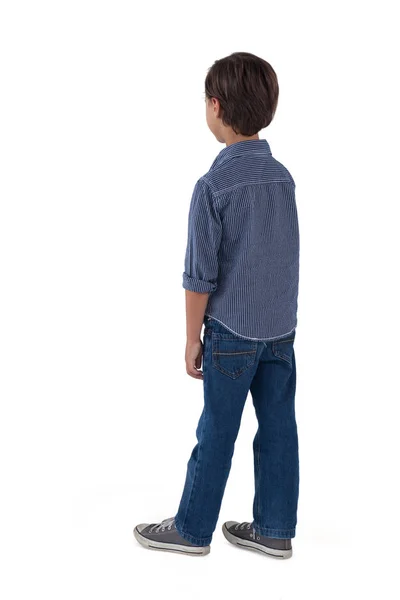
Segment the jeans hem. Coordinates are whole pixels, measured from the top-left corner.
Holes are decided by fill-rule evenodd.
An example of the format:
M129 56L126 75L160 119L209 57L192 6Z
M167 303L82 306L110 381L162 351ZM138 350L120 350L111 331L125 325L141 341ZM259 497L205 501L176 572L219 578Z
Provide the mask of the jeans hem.
M211 543L212 537L213 536L210 536L206 538L200 538L193 536L185 531L181 528L180 522L175 516L175 525L178 532L184 539L188 541L192 544L198 546L207 546Z
M257 533L264 536L274 538L285 539L294 538L296 534L296 528L286 529L277 529L261 527L254 523L253 524L254 528Z

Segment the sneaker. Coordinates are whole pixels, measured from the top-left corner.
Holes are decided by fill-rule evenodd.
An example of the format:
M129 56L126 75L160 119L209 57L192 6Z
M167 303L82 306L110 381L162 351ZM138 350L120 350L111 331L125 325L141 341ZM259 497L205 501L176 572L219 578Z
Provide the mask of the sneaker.
M143 523L136 526L133 531L136 540L144 547L155 550L161 550L196 556L202 556L207 555L210 551L210 546L197 546L192 544L181 536L178 532L176 528L174 517L164 520L159 523L149 524Z
M222 529L225 538L231 543L245 549L257 550L263 553L276 558L290 558L292 555L292 550L291 539L286 539L272 538L257 534L253 526L253 523L247 522L240 523L235 521L228 521L223 524Z

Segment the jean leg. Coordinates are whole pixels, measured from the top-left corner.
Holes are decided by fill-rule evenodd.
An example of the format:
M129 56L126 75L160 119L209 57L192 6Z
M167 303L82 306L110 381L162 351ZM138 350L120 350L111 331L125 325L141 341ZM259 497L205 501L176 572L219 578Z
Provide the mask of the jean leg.
M257 370L250 388L258 422L258 428L253 442L255 491L253 506L254 527L258 533L269 537L282 538L295 538L299 489L299 462L297 425L295 415L296 367L294 347L290 349L291 354L283 358L278 352L272 353L272 343L267 343L261 356Z
M205 335L203 350L203 372L204 406L196 431L197 442L188 461L185 484L175 521L178 532L189 541L197 545L208 545L211 541L217 522L225 489L231 466L235 443L240 426L244 406L256 368L256 361L237 377L233 378L215 367L212 361L213 344L211 335ZM232 354L232 362L223 354L224 367L238 368L239 354ZM237 349L234 345L236 340L232 340L232 348ZM248 355L244 354L244 360L248 361ZM244 341L241 345L243 350Z

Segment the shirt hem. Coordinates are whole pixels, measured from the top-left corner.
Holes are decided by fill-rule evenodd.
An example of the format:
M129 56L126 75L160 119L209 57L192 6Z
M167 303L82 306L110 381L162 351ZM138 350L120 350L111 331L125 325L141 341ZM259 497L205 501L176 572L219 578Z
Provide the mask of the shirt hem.
M266 338L255 338L247 336L242 335L228 327L227 325L220 320L213 316L208 313L204 314L217 321L231 332L236 335L242 338L257 341L271 341L285 337L295 331L297 326L294 327L288 332L279 336L277 336Z

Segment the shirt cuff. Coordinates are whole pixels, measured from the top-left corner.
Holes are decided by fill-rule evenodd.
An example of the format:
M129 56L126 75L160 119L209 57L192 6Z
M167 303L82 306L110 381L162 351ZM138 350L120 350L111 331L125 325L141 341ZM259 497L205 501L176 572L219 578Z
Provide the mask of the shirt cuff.
M183 275L183 280L182 284L185 289L196 292L201 293L214 292L217 288L217 284L204 280L193 278L189 276L184 272Z

